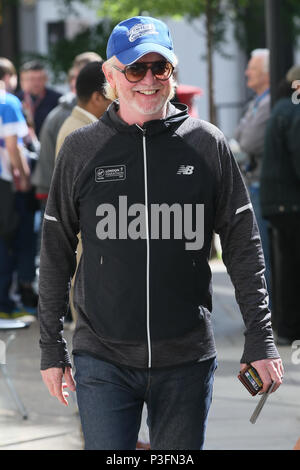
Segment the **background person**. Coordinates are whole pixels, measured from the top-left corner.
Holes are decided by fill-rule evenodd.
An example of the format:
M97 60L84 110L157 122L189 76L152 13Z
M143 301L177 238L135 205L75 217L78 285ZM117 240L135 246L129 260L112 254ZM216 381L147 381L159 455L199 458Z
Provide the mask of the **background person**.
M64 122L58 134L56 145L56 155L57 155L65 139L70 133L79 128L97 121L102 115L107 108L111 101L104 96L104 87L106 80L102 68L103 61L97 61L87 64L79 73L75 85L77 100L77 104L73 109L69 117Z
M39 315L41 328L42 376L51 394L66 404L63 376L68 387L75 389L70 360L62 329L69 280L76 268L77 233L82 232L83 254L76 276L74 300L78 318L73 339L77 396L86 449L135 449L143 405L147 403L151 449L201 449L203 445L216 361L216 352L211 322L211 277L209 261L213 230L220 234L224 260L233 282L246 327L242 367L249 362L256 367L263 381L264 392L274 380L278 389L283 372L282 364L273 340L264 274L264 262L256 222L242 178L222 133L210 124L190 117L186 105L179 104L177 109L169 102L174 92L173 69L177 62L169 30L163 22L151 17L134 17L122 22L114 28L107 45L107 60L102 67L108 83L106 92L110 99L114 95L118 97L98 122L76 131L66 138L59 154L46 207L41 254ZM199 203L204 206L203 247L187 251L185 237L169 239L150 237L151 204L176 203L183 207L188 201L195 209ZM121 226L121 236L114 236L114 217L110 232L104 212L117 206L121 196L127 198L130 212L142 204L144 209L133 237L125 236Z
M295 65L287 73L283 81L279 84L276 104L274 105L267 127L265 148L261 176L261 203L262 215L271 223L272 247L272 271L274 290L274 325L277 335L277 344L287 345L300 338L300 310L298 296L300 289L299 269L300 257L300 247L299 243L300 235L300 108L298 102L293 102L292 96L297 94L297 89L292 87L293 82L298 89L298 97L300 88L300 65Z
M94 61L101 61L102 59L97 53L88 51L82 53L75 57L71 68L68 75L69 84L70 90L60 98L58 105L49 113L42 127L40 137L40 144L41 142L39 157L33 176L32 181L36 188L36 197L39 200L43 211L46 202L54 169L55 156L57 136L61 126L72 111L77 102L76 91L76 79L81 69L88 63Z
M21 89L17 94L23 104L23 108L29 122L33 124L36 136L39 140L40 131L44 121L51 110L57 106L61 94L51 88L47 87L48 76L45 68L39 61L29 61L22 65L20 70L21 84L25 85L25 89Z
M20 100L12 94L17 86L17 77L14 65L6 58L0 58L0 83L1 87L0 106L0 186L1 190L0 205L0 314L1 318L11 318L29 313L34 313L37 305L37 296L33 288L35 277L34 255L35 251L34 220L34 210L31 205L30 165L25 155L23 140L28 134L28 128L22 110ZM12 299L10 294L13 283L14 272L16 274L21 296L22 305L20 306Z
M266 273L265 273L270 299L270 305L272 305L272 295L270 265L270 254L268 228L268 221L262 217L260 203L260 178L261 166L264 149L264 142L266 125L270 115L270 87L269 64L269 49L255 49L252 53L245 72L247 79L247 87L254 91L255 96L251 101L235 132L235 139L239 143L241 151L247 155L246 161L244 165L243 172L255 214L260 234L266 265Z
M112 102L104 96L104 87L106 80L102 68L103 61L95 61L88 64L81 69L77 78L75 87L76 87L77 104L73 109L70 116L64 122L58 134L56 149L57 156L66 137L72 132L80 128L95 122L100 118L108 106ZM70 306L73 320L76 322L77 314L73 302L73 295L74 283L76 272L74 273L70 293ZM76 252L78 267L82 252L82 245L79 235L79 240Z

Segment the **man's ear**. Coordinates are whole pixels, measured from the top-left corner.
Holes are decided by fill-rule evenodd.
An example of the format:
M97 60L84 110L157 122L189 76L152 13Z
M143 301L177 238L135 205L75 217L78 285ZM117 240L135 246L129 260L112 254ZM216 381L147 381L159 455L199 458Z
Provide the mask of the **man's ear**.
M95 104L98 105L101 103L102 105L106 103L107 101L111 102L99 91L95 91L91 96L90 101Z
M102 64L102 69L104 74L107 81L111 86L113 89L115 86L115 84L113 75L113 71L111 65L104 62L103 66Z

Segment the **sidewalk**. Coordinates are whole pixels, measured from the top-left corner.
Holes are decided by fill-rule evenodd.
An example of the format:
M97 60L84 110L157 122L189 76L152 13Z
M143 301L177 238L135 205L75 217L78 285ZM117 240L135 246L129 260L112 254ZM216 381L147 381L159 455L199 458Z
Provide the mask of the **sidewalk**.
M214 293L213 302L213 321L217 346L219 367L216 372L213 401L209 417L205 450L238 450L243 449L292 450L300 436L300 365L294 365L291 359L292 351L291 347L279 347L285 367L284 383L276 393L271 396L254 426L248 421L259 399L250 395L237 379L239 364L243 346L243 323L234 296L232 285L222 263L217 261L212 263ZM81 450L83 446L78 415L75 400L69 397L69 406L65 407L49 395L41 379L39 368L40 353L38 342L39 334L37 321L30 328L19 332L7 351L7 364L16 387L28 411L29 418L24 421L17 411L0 373L0 450ZM144 419L139 437L146 439L148 434ZM71 331L66 331L65 336L71 348Z
M242 354L244 338L243 336L244 326L234 295L233 287L222 263L218 262L212 266L214 283L213 321L217 346L219 367L216 373L213 401L209 417L205 450L292 450L300 436L300 364L294 365L291 360L292 352L292 346L278 347L285 368L284 382L276 392L270 396L255 424L251 424L249 420L259 400L259 396L253 397L249 394L236 377L239 371L239 362Z

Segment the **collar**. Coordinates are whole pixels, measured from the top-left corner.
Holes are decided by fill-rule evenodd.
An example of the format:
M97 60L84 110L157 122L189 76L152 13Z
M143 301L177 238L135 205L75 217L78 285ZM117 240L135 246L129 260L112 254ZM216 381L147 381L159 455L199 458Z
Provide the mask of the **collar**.
M146 129L147 135L156 134L164 131L171 126L184 120L189 117L187 105L180 103L176 103L176 106L169 102L167 106L167 114L165 118L157 120L148 121L144 123L143 129ZM140 132L140 128L136 124L130 125L121 119L118 114L119 104L118 100L112 102L106 111L100 119L104 121L108 125L117 129L118 131L123 132L135 133Z
M77 105L73 108L75 109L81 113L85 115L93 122L97 122L98 120L98 118L94 115L83 108Z
M255 99L255 105L256 105L266 96L270 93L270 89L269 88L267 89L262 93L261 94L256 96Z

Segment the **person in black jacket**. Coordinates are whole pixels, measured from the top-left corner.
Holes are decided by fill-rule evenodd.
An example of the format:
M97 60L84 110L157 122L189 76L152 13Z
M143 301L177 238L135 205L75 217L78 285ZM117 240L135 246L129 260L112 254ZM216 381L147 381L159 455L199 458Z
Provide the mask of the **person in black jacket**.
M272 260L272 279L275 293L274 304L274 328L277 334L277 344L286 345L300 338L300 313L298 295L300 288L299 274L300 252L299 240L300 236L300 110L299 102L300 88L300 65L295 65L288 72L278 87L277 99L271 114L267 127L261 179L261 204L263 216L270 221L271 226Z
M21 89L17 94L22 103L25 114L29 123L33 126L36 135L39 140L41 130L43 123L50 111L56 107L62 94L47 86L48 76L45 68L39 61L30 61L23 64L20 70L20 75Z
M203 449L216 361L216 350L211 320L212 294L209 262L213 231L219 233L222 244L223 258L236 290L236 294L246 326L245 343L241 364L252 363L257 369L263 381L264 392L274 380L276 390L280 385L283 372L282 362L273 340L264 270L264 260L255 217L243 179L222 133L213 125L189 116L186 104L170 104L175 85L172 74L177 62L169 30L163 22L151 17L133 17L114 27L107 46L107 61L102 65L107 81L106 96L114 101L98 122L76 131L66 138L57 158L44 218L40 265L39 314L41 333L41 373L50 393L67 405L62 379L71 390L76 390L86 449L135 449L143 405L147 404L151 449ZM74 382L71 368L72 364L63 334L63 316L66 312L69 281L76 268L77 233L81 231L83 251L74 286L74 303L78 316L73 339L73 351L76 373Z

